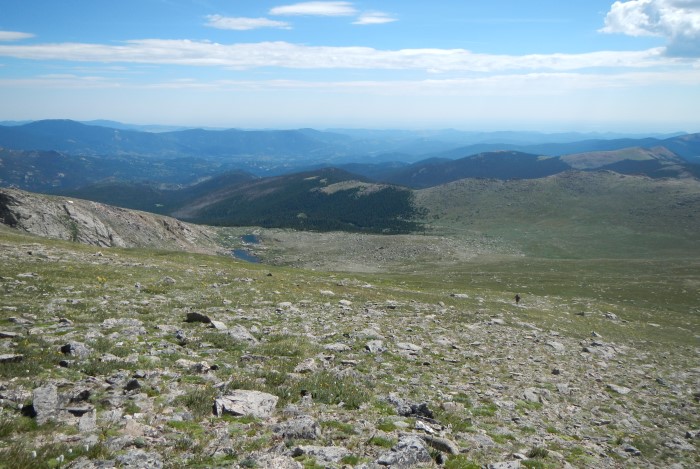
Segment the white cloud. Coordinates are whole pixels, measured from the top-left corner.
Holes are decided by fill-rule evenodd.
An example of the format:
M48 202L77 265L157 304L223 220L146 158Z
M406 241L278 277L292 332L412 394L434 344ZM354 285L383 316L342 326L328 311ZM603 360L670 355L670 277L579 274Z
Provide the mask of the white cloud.
M74 43L20 45L0 45L0 56L37 60L59 60L81 62L165 64L194 66L215 66L239 69L247 69L265 67L278 67L295 69L429 70L435 72L489 72L527 70L566 71L591 68L646 68L661 65L674 65L673 59L663 57L663 48L640 51L603 51L579 54L536 54L523 56L480 54L463 49L416 49L380 50L368 47L344 47L310 46L281 42L222 44L204 41L147 39L128 41L122 45Z
M393 17L386 13L380 12L366 12L359 16L357 20L352 24L363 25L383 24L397 21L397 19Z
M341 1L312 1L274 7L268 12L272 15L292 15L315 16L351 16L356 14L356 10L351 2Z
M266 18L229 17L224 17L220 15L210 15L206 17L208 21L205 26L207 26L219 29L232 30L240 30L238 31L266 28L291 29L289 23L280 21L273 20Z
M35 36L33 35L35 34L12 31L4 31L0 30L0 41L13 41L31 38Z
M605 25L600 31L606 33L618 33L633 36L654 36L663 37L668 40L667 54L671 56L690 57L700 57L700 1L696 0L629 0L627 1L615 1L606 16Z

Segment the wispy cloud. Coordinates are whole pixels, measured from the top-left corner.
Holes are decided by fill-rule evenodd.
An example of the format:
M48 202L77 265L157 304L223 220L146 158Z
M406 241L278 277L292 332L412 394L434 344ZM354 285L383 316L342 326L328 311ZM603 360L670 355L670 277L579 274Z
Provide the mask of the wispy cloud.
M34 37L34 34L21 32L11 31L4 31L0 30L0 41L15 41Z
M397 19L386 13L380 12L366 12L359 16L357 20L353 22L353 24L360 25L366 25L383 24L397 21Z
M0 45L0 56L38 60L59 60L81 62L167 64L193 66L214 66L241 69L268 67L278 67L292 69L355 69L378 70L420 70L438 72L488 72L527 70L567 71L591 68L644 68L662 65L674 65L673 59L663 57L663 47L641 51L605 51L577 54L535 54L518 56L510 55L478 54L464 49L416 49L380 50L368 47L345 47L311 46L280 42L222 44L204 41L150 39L128 41L122 45L77 43L18 45Z
M275 15L318 16L350 16L355 15L357 11L351 2L341 1L312 1L310 2L305 2L288 5L274 7L270 9L269 14Z
M238 31L266 28L291 29L291 26L286 22L273 20L266 18L231 17L226 17L219 15L210 15L206 17L208 21L205 26L207 26L219 29L232 30L240 30Z
M652 36L665 37L669 43L666 52L669 56L690 57L700 57L700 1L696 0L631 0L627 1L615 1L606 16L605 21L605 26L598 31L605 33L617 33L632 36Z

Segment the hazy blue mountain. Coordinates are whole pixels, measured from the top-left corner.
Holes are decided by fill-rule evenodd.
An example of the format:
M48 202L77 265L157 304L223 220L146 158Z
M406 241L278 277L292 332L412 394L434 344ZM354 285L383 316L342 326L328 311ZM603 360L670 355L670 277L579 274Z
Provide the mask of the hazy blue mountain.
M607 140L603 139L585 140L560 143L544 143L524 145L501 143L494 143L470 145L453 149L434 156L452 159L456 159L479 153L498 151L516 151L549 156L555 156L598 151L610 151L633 147L650 148L662 146L667 148L688 161L693 162L700 160L700 134L686 134L663 139L647 137L638 139L624 138Z
M138 182L148 181L160 184L190 184L198 180L236 169L235 165L225 162L191 158L163 159L134 156L120 156L105 158L90 156L77 156L51 151L34 151L12 150L0 148L0 186L13 187L39 192L54 192L71 189L75 189L107 179Z
M496 152L482 153L455 160L440 159L436 158L422 161L407 167L399 169L386 177L384 181L416 188L430 187L466 178L517 179L530 179L548 176L571 169L571 166L556 158L541 157L537 155L511 151L498 151Z

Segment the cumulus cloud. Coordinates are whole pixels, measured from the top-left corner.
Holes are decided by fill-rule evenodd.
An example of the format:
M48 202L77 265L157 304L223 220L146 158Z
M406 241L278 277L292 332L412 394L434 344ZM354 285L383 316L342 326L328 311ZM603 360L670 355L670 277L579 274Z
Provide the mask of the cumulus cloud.
M655 36L667 38L668 43L666 51L668 56L687 57L700 57L700 0L630 0L626 1L615 1L606 16L605 25L600 31L606 33L616 33L634 36Z
M12 31L4 31L0 30L0 41L13 41L31 38L35 36L33 35L35 34Z
M206 17L208 21L205 26L207 26L219 29L232 30L250 30L263 28L291 29L291 26L285 22L273 20L266 18L229 17L224 17L220 15L210 15Z
M442 72L491 72L511 70L539 70L562 71L607 67L616 68L644 68L657 66L664 63L663 49L659 48L642 51L603 51L579 54L535 54L519 56L509 55L479 54L463 49L415 49L381 50L369 47L346 47L312 46L280 42L222 44L205 41L148 39L128 41L122 45L104 44L70 43L21 45L0 45L0 56L39 60L45 59L84 62L168 64L194 66L215 66L239 69L247 69L263 67L280 67L292 69L337 69L420 70Z
M268 12L272 15L286 15L309 16L351 16L356 14L357 12L352 3L344 1L312 1L274 7Z
M397 19L393 17L386 13L380 12L366 12L359 16L357 20L353 22L353 24L360 25L364 25L383 24L397 21Z

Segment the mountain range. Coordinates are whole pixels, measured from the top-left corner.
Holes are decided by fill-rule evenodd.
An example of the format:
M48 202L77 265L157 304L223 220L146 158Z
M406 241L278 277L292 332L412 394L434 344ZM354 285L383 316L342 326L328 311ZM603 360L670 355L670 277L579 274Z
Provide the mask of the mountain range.
M551 136L543 135L538 144L533 133L501 133L485 134L450 131L321 131L310 129L253 131L188 129L158 133L93 125L64 120L52 120L0 127L0 186L64 195L172 216L199 223L212 224L399 233L420 229L415 220L421 212L413 202L414 190L435 187L463 179L533 180L570 172L608 171L651 178L698 178L700 174L700 133L661 137L571 140L575 134L561 134L562 143L550 142ZM451 150L417 155L418 150L451 146ZM507 143L483 143L500 135ZM482 143L458 145L468 138L479 139ZM412 155L405 150L413 145Z

